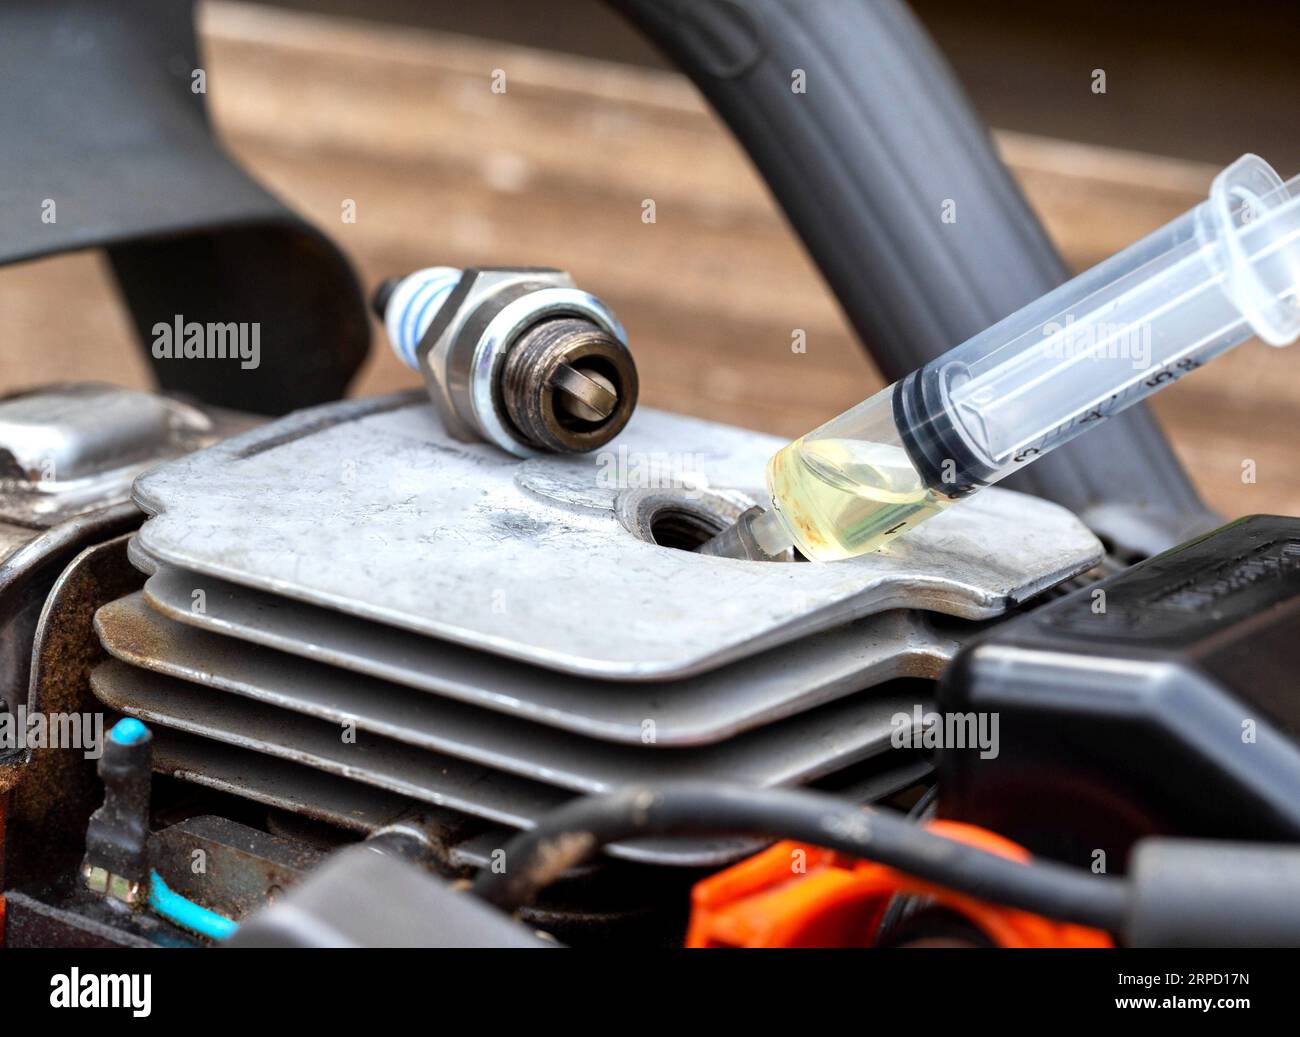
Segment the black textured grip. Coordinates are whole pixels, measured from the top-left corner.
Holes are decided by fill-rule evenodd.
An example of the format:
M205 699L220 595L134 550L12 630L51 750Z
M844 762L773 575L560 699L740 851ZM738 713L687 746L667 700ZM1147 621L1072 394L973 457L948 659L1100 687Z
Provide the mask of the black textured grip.
M609 0L691 77L746 148L887 378L896 380L1066 280L1068 272L999 157L947 66L907 7L896 0ZM1126 553L1152 554L1218 523L1199 499L1148 411L1137 406L1008 479L1007 485L1065 504Z

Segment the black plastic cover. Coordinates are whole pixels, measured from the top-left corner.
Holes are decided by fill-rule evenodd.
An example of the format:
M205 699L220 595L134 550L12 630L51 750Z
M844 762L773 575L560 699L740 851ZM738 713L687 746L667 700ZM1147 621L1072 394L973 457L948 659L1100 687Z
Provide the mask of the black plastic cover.
M1300 519L1256 515L1234 522L1015 620L960 653L940 683L937 700L943 713L997 714L997 756L985 760L977 750L944 747L938 757L942 816L983 824L1042 854L1077 864L1119 870L1137 837L1159 833L1250 840L1300 838L1300 548Z

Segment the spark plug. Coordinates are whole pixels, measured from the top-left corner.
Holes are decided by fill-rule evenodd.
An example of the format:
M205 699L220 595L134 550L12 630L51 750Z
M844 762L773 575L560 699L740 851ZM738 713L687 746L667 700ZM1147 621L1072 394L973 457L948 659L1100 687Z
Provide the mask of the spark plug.
M449 434L464 441L482 439L524 458L539 453L578 453L600 448L623 429L635 408L638 387L637 374L621 324L599 299L578 289L565 271L541 268L469 268L431 267L381 285L373 300L374 311L383 321L394 352L405 365L421 373L430 396Z

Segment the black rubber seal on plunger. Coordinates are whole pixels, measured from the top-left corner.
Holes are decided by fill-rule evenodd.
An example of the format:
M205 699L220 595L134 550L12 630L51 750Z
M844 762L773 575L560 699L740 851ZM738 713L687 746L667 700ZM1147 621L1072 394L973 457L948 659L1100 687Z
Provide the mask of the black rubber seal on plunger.
M896 426L910 459L929 488L949 498L963 497L988 484L996 470L984 462L969 448L949 416L941 396L938 370L928 364L896 383L892 401Z

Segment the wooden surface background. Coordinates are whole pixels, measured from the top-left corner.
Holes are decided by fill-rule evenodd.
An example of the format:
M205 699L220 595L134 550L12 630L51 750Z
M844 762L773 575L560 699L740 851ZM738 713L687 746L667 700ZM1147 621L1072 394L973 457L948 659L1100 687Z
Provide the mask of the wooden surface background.
M232 152L275 192L334 237L353 260L368 291L383 277L434 264L537 264L563 267L615 308L629 330L646 404L793 436L800 434L880 387L881 380L746 159L687 82L670 73L431 33L222 2L204 5L201 31L214 121ZM1207 500L1227 516L1266 511L1300 514L1300 473L1295 472L1293 438L1300 407L1300 351L1274 350L1254 341L1158 396L1154 408ZM996 142L1056 241L1075 268L1086 268L1203 199L1214 167L1004 132ZM0 391L74 376L147 386L148 372L98 256L82 254L0 270ZM419 382L393 359L377 325L371 356L352 391L365 396ZM807 354L790 351L793 329L806 331ZM642 223L642 200L656 201L657 222ZM490 90L494 69L506 71L506 93ZM1244 461L1254 461L1257 482L1242 482ZM345 201L356 202L356 223L342 221Z

